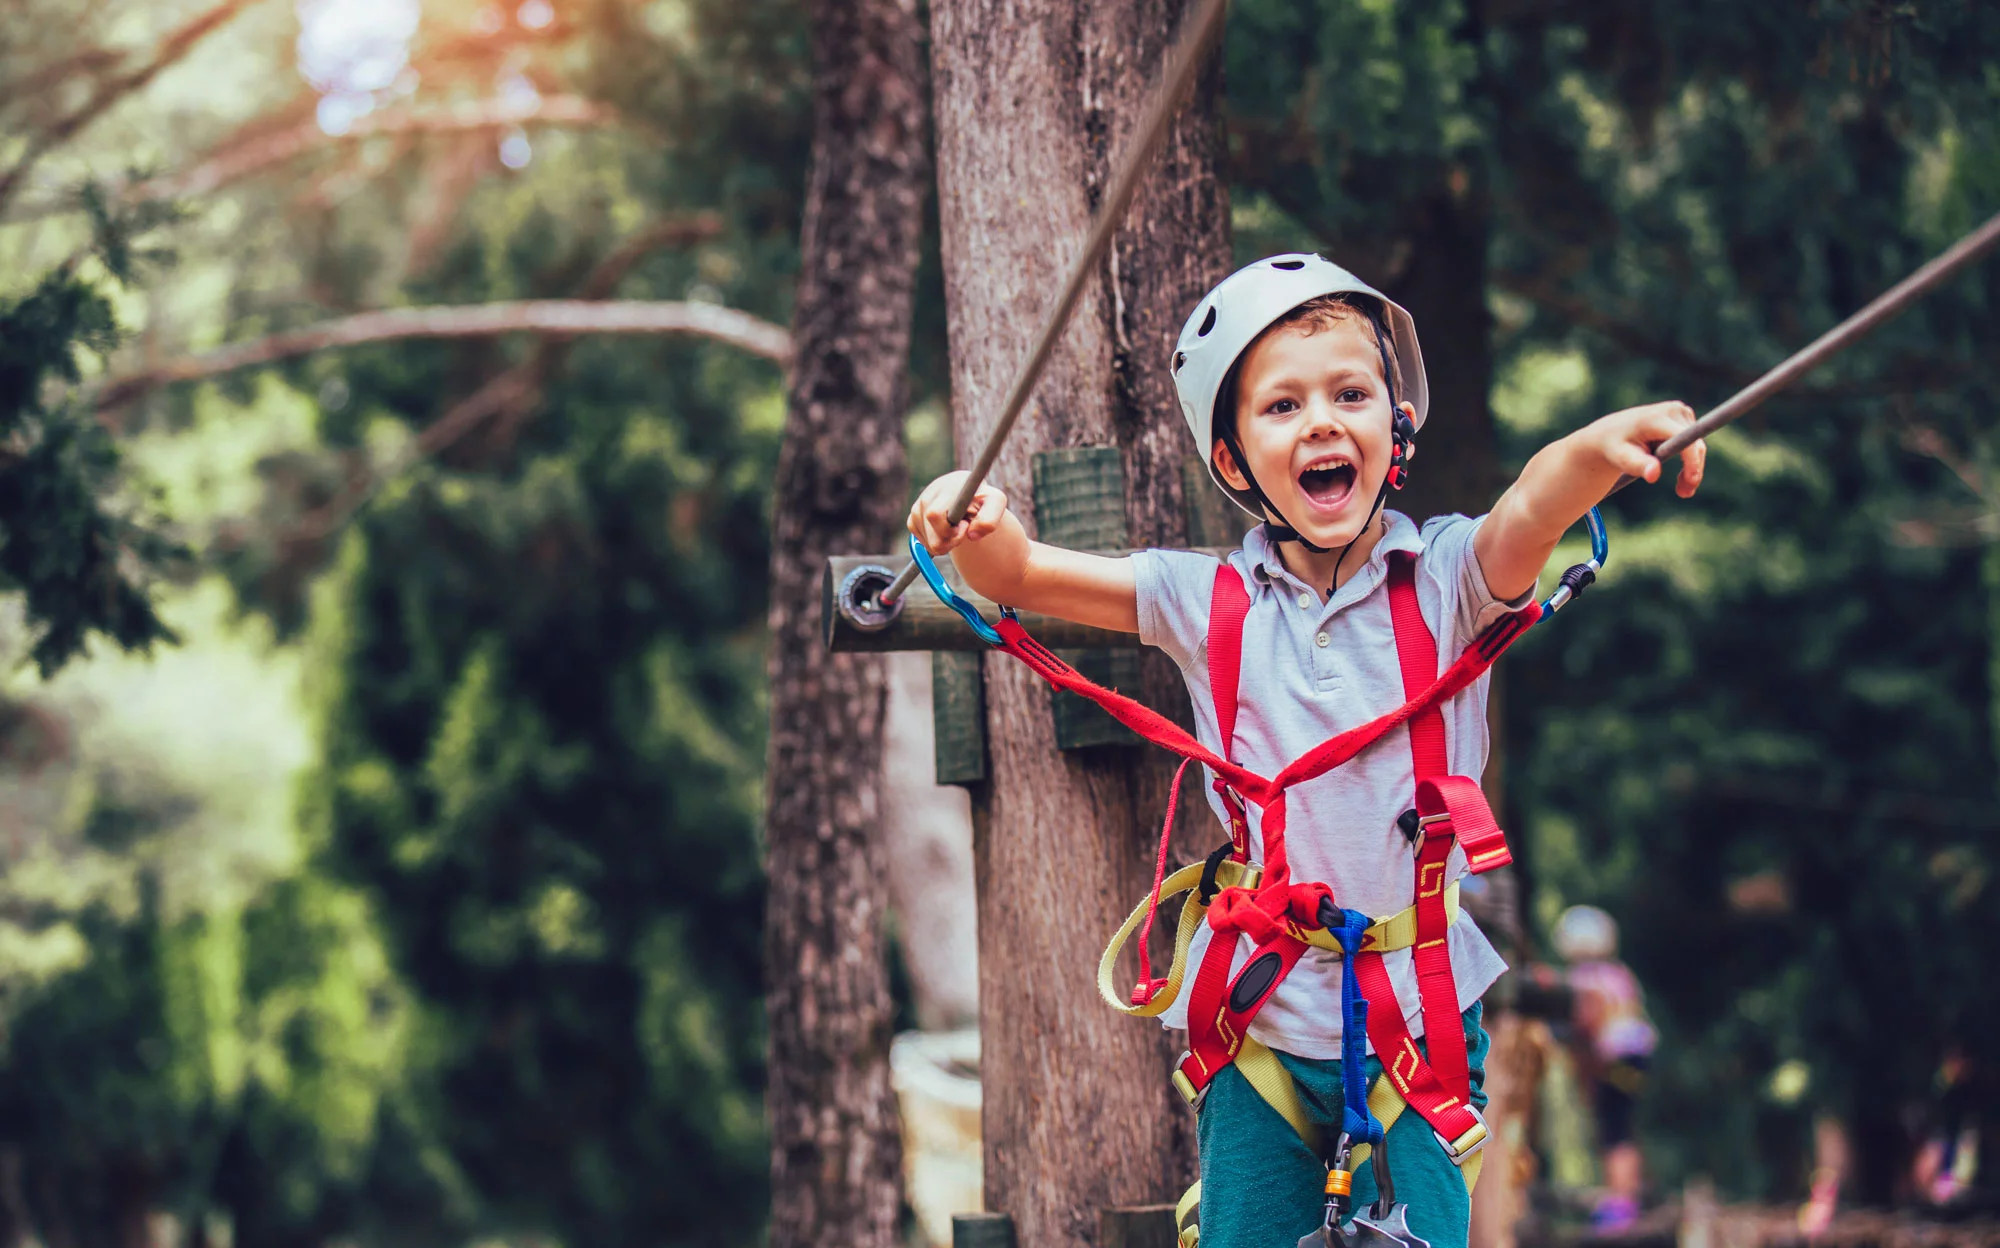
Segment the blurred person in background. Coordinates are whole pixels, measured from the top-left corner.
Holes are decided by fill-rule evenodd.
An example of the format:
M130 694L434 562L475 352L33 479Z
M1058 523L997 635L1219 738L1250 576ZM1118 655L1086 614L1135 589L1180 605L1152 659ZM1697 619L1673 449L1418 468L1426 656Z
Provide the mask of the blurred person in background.
M1979 1163L1977 1113L1979 1098L1974 1085L1974 1069L1970 1060L1956 1044L1945 1053L1936 1076L1935 1094L1923 1115L1920 1131L1921 1142L1912 1163L1912 1184L1919 1199L1934 1205L1948 1205L1962 1200L1977 1177Z
M1658 1036L1645 1013L1642 991L1633 972L1617 958L1618 933L1614 919L1598 907L1579 905L1568 908L1558 920L1554 944L1568 968L1565 977L1573 998L1572 1015L1579 1080L1589 1092L1606 1191L1592 1212L1592 1226L1600 1230L1623 1230L1637 1219L1644 1162L1633 1132L1634 1110Z

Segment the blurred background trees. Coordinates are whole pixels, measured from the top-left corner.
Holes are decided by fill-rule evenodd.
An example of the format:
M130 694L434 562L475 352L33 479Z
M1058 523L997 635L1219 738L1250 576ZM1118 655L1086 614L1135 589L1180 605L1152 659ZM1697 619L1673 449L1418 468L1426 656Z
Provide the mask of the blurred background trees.
M157 503L203 559L154 591L166 618L199 617L150 669L99 658L74 669L102 698L94 721L64 699L70 677L11 689L9 766L50 793L20 820L7 875L22 948L8 1024L0 1181L15 1236L70 1243L142 1242L162 1210L201 1236L220 1226L247 1243L460 1238L501 1228L580 1242L743 1242L763 1221L757 824L767 491L782 413L779 367L685 339L391 344L139 398L102 412L127 449L131 498ZM804 47L782 6L681 8L254 4L38 162L4 235L20 270L69 271L104 305L72 338L102 348L114 314L133 337L114 373L362 310L538 298L687 298L783 321L795 265L806 127ZM92 237L70 207L91 179L108 200L178 202L179 266L121 291L106 265L66 254ZM42 6L33 11L34 67L144 55L187 17L144 6ZM266 816L257 871L232 891L201 884L248 852L231 804L254 801ZM262 674L244 692L185 666L210 647ZM139 698L136 671L184 672L172 693ZM53 633L32 613L13 629L22 648Z
M760 840L769 526L786 376L775 360L694 334L383 341L178 386L109 387L218 348L373 310L551 300L693 303L789 325L812 119L804 7L789 0L17 1L0 41L0 637L0 1239L49 1244L423 1242L747 1243L765 1223ZM1506 786L1533 934L1576 900L1617 913L1666 1037L1644 1128L1663 1183L1706 1172L1740 1196L1799 1194L1815 1115L1849 1121L1882 1197L1947 1056L1971 1069L1977 1115L1991 1119L2000 1028L1980 974L1995 937L1995 411L2000 267L1986 265L1717 443L1710 484L1692 507L1637 489L1612 502L1613 560L1601 589L1509 661ZM1475 508L1536 445L1603 410L1667 393L1713 403L2000 206L2000 13L1970 0L1824 0L1811 6L1430 0L1398 5L1242 0L1231 17L1223 88L1237 256L1320 246L1414 306L1440 388L1412 502ZM942 465L943 341L933 240L917 292L909 443L919 480Z

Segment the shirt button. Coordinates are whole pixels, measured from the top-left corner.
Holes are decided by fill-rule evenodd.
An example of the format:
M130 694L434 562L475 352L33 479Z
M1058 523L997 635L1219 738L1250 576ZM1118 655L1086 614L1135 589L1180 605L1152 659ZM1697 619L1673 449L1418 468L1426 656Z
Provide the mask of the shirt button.
M1310 593L1302 592L1298 598L1298 605L1303 609L1311 609L1315 604L1315 599Z
M1330 644L1328 633L1321 632L1315 635L1315 641L1316 645L1323 648Z

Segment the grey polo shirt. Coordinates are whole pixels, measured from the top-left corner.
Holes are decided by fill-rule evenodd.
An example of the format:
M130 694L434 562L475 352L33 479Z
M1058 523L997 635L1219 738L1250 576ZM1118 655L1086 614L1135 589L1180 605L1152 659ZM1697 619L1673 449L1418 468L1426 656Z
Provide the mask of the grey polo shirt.
M1259 774L1271 776L1319 742L1394 709L1405 701L1386 585L1389 552L1416 551L1418 603L1438 642L1440 665L1448 665L1475 635L1500 615L1525 603L1501 603L1491 596L1472 548L1480 519L1436 517L1421 529L1401 513L1386 510L1387 532L1362 568L1327 602L1285 569L1260 527L1229 558L1249 591L1233 755L1220 741L1208 678L1207 634L1216 560L1198 553L1152 550L1133 555L1141 640L1172 655L1189 687L1199 739ZM1407 731L1398 728L1341 767L1288 791L1287 845L1293 880L1329 882L1339 904L1381 919L1409 906L1414 898L1413 855L1395 819L1413 803L1414 775ZM1309 949L1254 1021L1250 1033L1272 1048L1310 1058L1339 1058L1341 970L1336 956ZM1479 777L1489 754L1484 677L1443 707L1451 773ZM1469 1007L1507 968L1467 912L1448 931L1461 1009ZM1413 1032L1423 1031L1411 954L1403 949L1383 958ZM1162 1018L1167 1027L1185 1028L1186 992ZM1196 936L1191 965L1198 965L1212 933L1205 925ZM1251 805L1252 845L1261 860L1260 812ZM1465 874L1464 852L1454 851L1447 869L1451 880ZM1221 803L1210 787L1207 800L1227 826ZM1237 952L1237 967L1253 947L1246 936Z

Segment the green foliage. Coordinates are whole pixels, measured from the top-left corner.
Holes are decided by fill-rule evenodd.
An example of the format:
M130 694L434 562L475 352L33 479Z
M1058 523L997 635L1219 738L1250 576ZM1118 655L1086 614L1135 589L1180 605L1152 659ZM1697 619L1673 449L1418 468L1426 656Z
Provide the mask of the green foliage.
M403 461L415 435L479 385L538 351L535 342L409 343L317 357L149 399L128 420L132 457L235 590L239 607L305 649L317 739L302 797L303 841L226 889L191 898L176 864L228 862L216 816L238 809L169 731L133 752L146 766L89 765L47 798L76 822L64 852L8 869L24 905L68 879L94 880L40 925L0 926L0 978L20 1040L4 1071L47 1092L0 1129L0 1146L48 1158L41 1174L68 1203L34 1212L34 1233L95 1248L135 1209L169 1208L193 1228L226 1223L238 1243L455 1242L489 1234L576 1243L745 1243L759 1231L767 1160L761 1113L759 803L768 489L783 410L771 365L682 342L626 339L572 343L528 401L382 484L352 523L320 535L308 523L359 476ZM595 100L617 124L531 128L528 167L501 173L487 131L394 145L310 144L277 174L201 200L173 234L184 255L173 282L117 306L168 354L373 305L571 296L619 245L665 219L719 220L719 234L632 257L616 296L708 299L783 321L795 276L808 128L805 33L792 4L562 4L546 28L514 21L514 6L428 3L412 56L415 108L441 109L511 90ZM186 107L190 115L287 126L311 116L311 92L285 103L295 29L247 23ZM172 126L149 131L175 173L206 157ZM60 1102L76 1107L62 1151L45 1149ZM218 687L212 722L234 724L243 704ZM191 650L235 626L204 618L187 634ZM292 770L272 768L256 792L287 791ZM90 749L135 744L100 725ZM211 740L208 757L258 756Z
M126 1242L132 1220L161 1210L203 1227L218 1201L238 1208L235 1224L248 1242L270 1242L261 1206L316 1209L327 1190L359 1189L384 1137L414 1116L397 1094L411 1064L411 1010L360 893L304 874L291 811L296 779L312 748L293 686L300 669L254 621L228 621L228 588L213 580L163 597L164 614L186 642L149 659L113 654L74 663L49 682L18 675L0 698L0 778L10 829L0 886L0 1001L8 1025L0 1056L0 1154L19 1167L30 1233L90 1247Z
M679 419L579 400L562 410L569 448L535 457L515 480L457 477L421 482L378 505L348 543L322 618L321 660L329 677L326 769L315 795L322 860L377 898L398 963L423 1002L436 1055L432 1132L483 1199L483 1221L550 1228L573 1242L653 1242L665 1224L680 1242L736 1242L756 1228L764 1168L757 1045L759 889L754 831L761 758L757 582L731 564L732 525L757 522L757 488L774 455L774 405L733 434L719 462L692 456Z
M33 1143L22 1155L36 1224L85 1244L119 1243L122 1219L151 1206L203 1220L216 1194L238 1206L237 1229L252 1242L266 1242L258 1210L276 1205L288 1230L323 1202L325 1188L354 1185L394 1109L383 1101L406 1062L407 1004L398 994L359 898L308 878L283 884L246 912L167 917L150 897L136 917L95 906L76 922L91 953L87 965L33 994L13 1017L1 1103L10 1139Z
M30 656L46 676L83 651L90 633L101 632L126 649L140 649L170 637L149 601L143 577L177 554L177 547L158 530L136 522L110 499L117 484L118 453L109 433L71 396L49 397L80 379L80 352L108 353L120 335L110 302L100 291L65 267L45 275L31 291L12 299L0 298L0 592L20 593L35 633ZM129 242L122 240L103 250L108 266L121 276L128 274L134 259Z
M416 1012L420 1051L402 1085L421 1115L379 1137L356 1201L331 1184L293 1210L235 1216L297 1231L377 1226L385 1205L446 1235L531 1233L574 1244L743 1244L761 1227L768 1160L761 1113L761 891L756 834L763 754L762 649L769 494L783 409L776 370L720 347L626 339L579 342L534 405L388 483L338 540L311 546L286 539L284 491L314 472L294 455L268 460L273 526L246 534L231 565L247 606L308 622L324 753L306 795L313 868L364 892ZM715 240L646 256L617 289L624 298L704 298L782 319L794 278L806 131L803 31L788 5L682 6L678 23L627 4L588 9L561 50L532 50L538 82L590 92L633 121L634 135L537 135L529 169L474 189L447 244L405 276L399 298L426 304L569 294L604 255L645 223L708 209L723 222ZM302 362L284 371L317 405L322 443L377 460L533 344L412 344ZM423 206L391 197L295 237L303 262L348 288L396 266L406 239L395 217ZM398 1131L450 1181L396 1187L379 1158L396 1156ZM294 595L328 559L306 611L268 590ZM290 311L245 303L246 321Z
M1939 462L1912 454L1932 434L1982 462L2000 376L1978 343L2000 298L2000 277L1990 265L1910 312L1715 447L1711 480L1695 508L1638 496L1617 499L1611 586L1515 684L1524 810L1566 813L1579 829L1571 862L1550 864L1545 900L1612 901L1668 1028L1654 1117L1679 1167L1709 1169L1747 1191L1800 1188L1810 1114L1839 1112L1889 1165L1909 1147L1903 1124L1928 1100L1939 1061L1955 1048L1992 1063L1993 1006L1969 974L1991 942L1988 833L1995 827L1985 656L1993 644L1977 555L1915 532L1910 521L1965 489ZM1567 141L1510 170L1602 222L1586 250L1524 228L1499 253L1503 282L1537 296L1536 274L1572 256L1570 288L1598 323L1534 305L1513 340L1585 347L1597 366L1578 415L1669 392L1711 402L1890 285L1972 222L1937 211L1978 166L1962 136L1989 129L2000 22L1972 6L1919 5L1890 20L1862 8L1824 10L1818 22L1751 22L1722 42L1662 15L1648 31L1670 54L1644 60L1613 51L1618 30L1587 30L1508 62L1510 80L1548 81L1571 107ZM1811 1073L1803 1090L1772 1078L1790 1062ZM1627 575L1618 552L1636 544L1640 558Z

